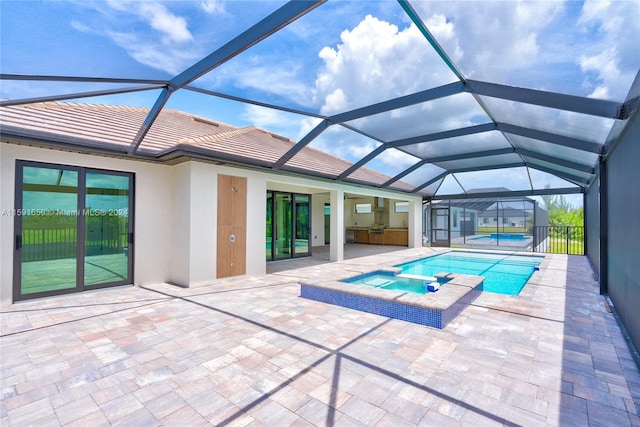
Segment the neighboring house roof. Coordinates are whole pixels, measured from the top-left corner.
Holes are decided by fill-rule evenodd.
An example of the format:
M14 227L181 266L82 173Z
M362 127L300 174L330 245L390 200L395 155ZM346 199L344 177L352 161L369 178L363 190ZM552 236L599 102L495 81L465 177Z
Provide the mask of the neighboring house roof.
M515 217L526 217L533 214L533 210L528 211L524 210L507 207L505 208L501 208L497 210L495 209L490 209L485 211L478 214L479 217L497 217L495 216L512 218Z
M44 102L40 103L0 107L0 133L43 142L49 142L70 147L81 147L107 150L122 155L126 153L150 110L146 108L60 102ZM295 141L255 127L240 128L175 110L163 109L159 114L138 148L136 155L164 160L170 152L179 151L214 160L221 160L269 168L295 145ZM282 170L316 175L327 178L335 178L350 167L352 163L311 147L306 146L282 166ZM379 185L389 180L390 176L365 168L360 168L350 177L353 182L371 182ZM400 181L393 184L395 190L410 191L415 187Z
M447 205L453 207L459 207L480 212L487 211L492 212L491 207L498 201L507 203L520 202L524 202L534 204L536 201L532 198L524 196L519 196L515 197L490 197L474 198L456 199L437 201L432 201L432 205ZM487 188L481 188L471 189L467 191L467 194L477 194L500 193L508 192L509 189L502 187L491 187ZM495 216L495 214L490 213L484 215L480 214L480 216ZM506 207L504 209L512 209L514 208ZM503 208L501 206L500 211L502 212Z

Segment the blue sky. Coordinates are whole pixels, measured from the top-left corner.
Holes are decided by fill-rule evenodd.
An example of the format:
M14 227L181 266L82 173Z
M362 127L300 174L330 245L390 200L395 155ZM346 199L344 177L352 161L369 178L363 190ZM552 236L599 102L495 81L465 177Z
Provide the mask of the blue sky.
M332 114L456 81L396 1L330 1L194 82L194 86L315 113ZM640 66L640 50L636 35L640 33L640 2L634 1L413 1L412 6L466 78L619 101L623 100ZM1 0L0 5L0 68L3 73L170 79L285 3L266 1L96 1L78 0L25 1ZM471 97L451 97L351 123L359 128L388 138L400 129L405 137L488 121ZM166 106L239 126L255 125L297 140L314 127L318 120L179 90ZM356 162L379 143L334 127L311 145ZM22 98L105 89L113 86L93 84L48 83L2 81L1 98ZM142 92L78 101L151 107L158 93ZM367 166L385 172L404 168L418 160L394 149ZM536 120L558 120L556 111L536 112ZM566 116L564 127L570 129L584 118Z

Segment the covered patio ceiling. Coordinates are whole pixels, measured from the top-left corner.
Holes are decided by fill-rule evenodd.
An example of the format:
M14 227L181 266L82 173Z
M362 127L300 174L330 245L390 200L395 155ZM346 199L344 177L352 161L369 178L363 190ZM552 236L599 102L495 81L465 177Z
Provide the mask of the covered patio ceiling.
M128 156L142 156L141 147L163 109L175 109L241 127L258 126L297 142L285 153L262 168L300 173L293 165L305 146L320 149L350 162L329 179L441 198L582 193L594 182L600 160L611 149L637 105L640 94L640 47L635 36L640 35L640 4L636 2L451 2L401 1L393 2L305 1L275 2L131 2L128 7L105 3L41 4L40 10L25 10L16 2L2 2L1 107L10 107L52 101L148 107L148 112L126 150ZM2 126L2 137L31 138L33 133ZM381 182L368 181L364 170L373 170L389 177ZM37 47L24 32L43 34ZM479 194L477 188L502 188L507 190ZM70 31L78 38L73 46L66 45ZM303 174L327 177L310 167ZM53 57L46 57L45 49L53 50ZM216 160L215 150L205 154Z

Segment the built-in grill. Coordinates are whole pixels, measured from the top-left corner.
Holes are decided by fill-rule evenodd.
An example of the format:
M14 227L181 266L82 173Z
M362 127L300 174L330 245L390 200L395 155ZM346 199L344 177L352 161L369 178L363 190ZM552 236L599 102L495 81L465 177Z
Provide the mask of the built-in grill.
M369 233L372 234L384 234L384 225L378 224L372 224L370 228L369 229Z

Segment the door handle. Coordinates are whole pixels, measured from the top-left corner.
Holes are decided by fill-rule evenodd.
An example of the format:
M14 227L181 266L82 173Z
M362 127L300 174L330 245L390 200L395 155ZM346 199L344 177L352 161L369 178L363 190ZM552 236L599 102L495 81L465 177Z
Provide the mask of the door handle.
M235 243L236 239L236 238L235 234L231 234L229 237L230 242Z
M22 247L22 236L20 235L15 235L15 250L20 250Z

